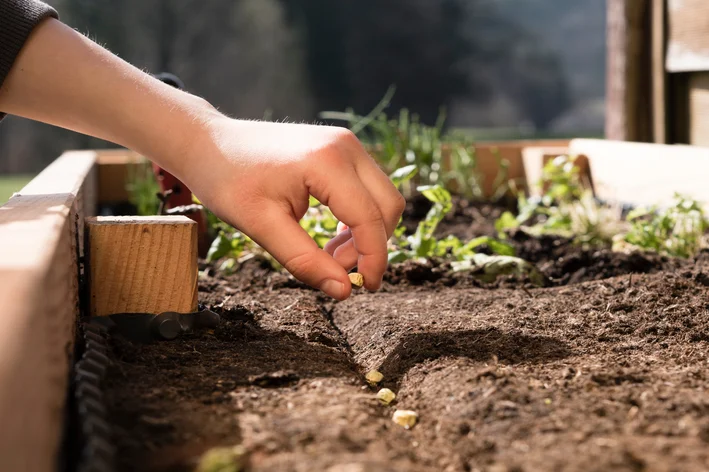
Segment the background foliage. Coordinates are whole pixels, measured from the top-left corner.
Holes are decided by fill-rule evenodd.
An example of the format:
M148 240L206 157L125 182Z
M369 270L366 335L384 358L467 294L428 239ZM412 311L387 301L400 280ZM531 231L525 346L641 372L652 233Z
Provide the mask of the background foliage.
M594 111L603 100L605 1L599 0L213 0L47 0L59 10L63 20L137 66L152 72L172 71L182 78L192 92L203 96L232 116L315 122L320 111L352 109L363 114L373 108L391 84L398 88L388 112L393 116L404 106L432 126L442 106L446 108L448 126L456 128L506 127L546 133L558 131L600 131L603 122ZM12 117L0 125L0 172L37 172L64 149L104 146L100 141ZM592 123L574 121L577 114Z

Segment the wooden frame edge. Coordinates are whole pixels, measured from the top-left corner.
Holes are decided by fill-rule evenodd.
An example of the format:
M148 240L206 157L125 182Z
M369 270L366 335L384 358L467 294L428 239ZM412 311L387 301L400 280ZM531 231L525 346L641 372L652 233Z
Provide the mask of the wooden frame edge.
M80 258L83 250L83 217L94 212L96 196L96 153L92 151L75 151L64 153L0 208L0 300L4 300L4 309L0 321L0 414L4 424L0 431L0 470L29 470L41 472L55 470L65 418L65 403L69 374L73 359L74 339L79 309Z

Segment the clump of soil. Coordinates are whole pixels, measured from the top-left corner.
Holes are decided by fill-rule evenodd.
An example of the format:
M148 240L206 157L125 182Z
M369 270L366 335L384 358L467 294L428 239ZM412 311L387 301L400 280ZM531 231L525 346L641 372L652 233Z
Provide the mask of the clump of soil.
M252 260L228 278L210 271L200 279L200 301L224 317L218 329L195 332L170 341L140 346L114 339L107 394L123 471L192 471L197 457L210 447L242 444L249 453L249 471L575 471L706 470L709 463L709 375L706 368L709 344L709 256L702 254L691 263L647 255L621 255L602 250L584 250L558 239L512 237L521 256L536 262L554 286L538 289L519 281L503 281L486 287L465 276L451 276L442 261L392 266L382 292L357 291L348 301L336 303L271 269L262 261ZM419 424L408 431L390 420L395 409L416 410ZM393 406L384 406L375 399L378 387L388 387L398 394ZM372 368L384 373L384 381L371 388L362 376Z

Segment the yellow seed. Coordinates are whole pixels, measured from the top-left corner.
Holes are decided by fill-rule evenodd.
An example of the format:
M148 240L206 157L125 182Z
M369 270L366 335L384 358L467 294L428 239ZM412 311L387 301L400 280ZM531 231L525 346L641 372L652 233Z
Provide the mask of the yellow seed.
M221 447L213 448L204 453L201 458L197 467L197 472L240 472L244 471L246 450L240 445L232 447Z
M364 279L362 275L362 274L354 272L349 274L348 275L352 285L358 288L361 288L364 284Z
M395 423L407 429L411 429L417 422L418 416L416 412L409 410L398 410L394 412L392 419Z
M366 379L368 383L373 385L376 384L380 383L383 379L384 377L382 373L376 370L370 370L365 376Z
M387 405L393 402L397 395L391 390L387 388L382 388L377 394L377 398L382 404Z

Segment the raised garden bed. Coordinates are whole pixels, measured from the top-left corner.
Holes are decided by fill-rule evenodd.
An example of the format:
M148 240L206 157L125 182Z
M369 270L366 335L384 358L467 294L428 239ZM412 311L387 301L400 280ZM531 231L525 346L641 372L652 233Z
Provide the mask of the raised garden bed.
M346 302L335 304L254 260L232 276L204 276L200 283L200 300L225 318L218 329L198 332L174 342L142 346L115 343L109 389L112 419L119 427L117 439L123 470L190 470L199 455L211 447L241 444L249 451L249 470L641 470L651 466L650 470L700 470L708 461L709 421L706 417L706 343L709 324L706 313L709 260L703 253L693 262L598 251L588 253L557 239L543 241L523 239L514 243L523 253L533 256L548 276L563 276L543 290L510 279L489 287L464 276L445 277L436 264L405 263L391 268L381 294L358 293ZM419 423L409 432L391 421L396 408L417 411ZM381 385L397 393L395 405L383 407L374 396ZM378 388L369 387L363 375L374 368L385 376Z
M77 464L108 444L119 470L174 471L193 470L203 452L219 446L241 446L246 470L398 471L549 470L704 470L708 462L709 422L706 415L706 350L709 333L706 298L709 287L709 257L702 251L693 259L613 252L608 249L582 249L561 237L533 237L521 231L511 231L507 243L542 272L545 287L537 287L524 277L503 277L486 284L466 272L453 273L448 263L435 260L391 265L380 293L356 292L349 300L336 304L254 257L229 276L218 272L215 265L200 261L199 302L223 317L217 328L196 330L164 343L134 344L115 336L98 335L109 363L100 383L105 410L88 436L70 429L81 426L63 415L72 366L83 352L83 341L74 350L83 270L84 217L121 207L125 200L111 175L140 160L132 154L115 151L104 154L67 154L0 210L2 300L12 300L0 331L0 412L5 423L0 452L1 470L54 470L57 462ZM494 222L507 208L499 205L477 205L459 199L437 234L469 237L496 234ZM593 161L609 154L597 150L612 143L579 140L567 146L586 156L594 184L613 181ZM416 411L419 421L410 431L391 421L395 409ZM398 395L393 405L383 406L375 396L380 387L388 387ZM404 221L411 228L422 215L420 202L412 201ZM370 386L363 375L375 368L385 376L379 386ZM644 194L642 203L664 203L665 190ZM563 150L551 143L536 154L538 162ZM523 145L511 151L524 171ZM682 190L670 171L667 186ZM680 153L706 153L702 148L684 148ZM678 148L666 146L665 164ZM61 447L61 430L66 430L66 447ZM643 187L629 176L627 184ZM84 448L92 437L94 450Z

